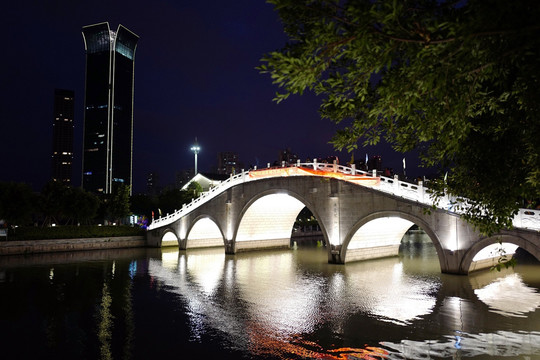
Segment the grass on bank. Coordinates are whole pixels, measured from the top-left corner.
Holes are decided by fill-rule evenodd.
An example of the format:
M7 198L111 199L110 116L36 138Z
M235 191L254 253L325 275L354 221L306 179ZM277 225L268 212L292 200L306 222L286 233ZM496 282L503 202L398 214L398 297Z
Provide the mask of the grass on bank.
M46 227L26 226L9 229L7 241L37 240L60 239L95 238L106 237L135 236L144 236L146 231L140 227L124 226L105 226L86 225L82 226L68 226Z

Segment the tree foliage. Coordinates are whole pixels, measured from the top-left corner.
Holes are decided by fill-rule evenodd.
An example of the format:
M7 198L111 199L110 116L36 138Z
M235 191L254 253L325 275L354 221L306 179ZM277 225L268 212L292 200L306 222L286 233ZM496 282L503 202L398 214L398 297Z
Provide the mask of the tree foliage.
M183 204L189 203L195 197L193 191L184 190L172 188L164 191L158 196L157 203L159 209L162 213L162 215L171 214L175 212L176 210L180 210Z
M95 195L78 187L70 187L55 181L50 181L42 188L39 198L39 207L41 212L44 217L43 225L60 224L67 224L71 223L76 224L88 224L95 218L101 200Z
M195 198L199 197L199 196L203 191L203 189L199 182L193 181L191 181L186 190L192 197L192 199Z
M69 200L66 205L65 211L69 216L67 221L77 224L90 224L95 217L96 217L100 202L99 198L94 194L79 187L69 188Z
M34 207L33 205L37 200L37 196L33 193L32 189L29 185L24 183L4 182L0 182L0 219L7 221L8 224L13 225L24 225L30 223L32 220L32 215L34 211Z
M535 0L502 1L492 0L460 2L431 0L394 1L390 0L269 0L278 12L289 40L282 49L265 55L259 68L262 73L268 73L281 90L274 99L279 103L291 95L312 91L321 98L320 112L322 117L340 124L332 141L337 150L354 151L359 146L374 145L384 139L396 150L403 152L418 149L423 166L439 167L441 178L434 186L440 196L446 191L467 200L466 218L483 232L492 233L511 225L511 219L526 199L535 200L540 197L540 43L540 7ZM441 180L447 172L446 181Z
M108 218L112 221L117 223L121 223L124 218L130 215L130 187L123 184L118 185L113 187L113 192L107 195L107 198L105 202L106 208L106 213Z

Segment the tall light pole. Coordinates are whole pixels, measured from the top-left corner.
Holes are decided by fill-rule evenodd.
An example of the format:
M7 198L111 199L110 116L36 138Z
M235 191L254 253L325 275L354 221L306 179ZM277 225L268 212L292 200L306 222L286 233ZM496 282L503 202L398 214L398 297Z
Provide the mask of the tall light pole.
M198 171L197 166L197 156L200 150L200 148L197 143L197 138L195 138L195 145L192 146L190 150L194 152L195 159L195 163L194 176L197 175Z

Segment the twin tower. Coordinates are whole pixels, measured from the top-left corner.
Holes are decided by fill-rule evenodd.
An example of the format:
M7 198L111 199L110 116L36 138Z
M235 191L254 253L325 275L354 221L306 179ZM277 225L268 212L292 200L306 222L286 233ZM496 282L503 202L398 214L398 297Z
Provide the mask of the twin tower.
M139 37L120 24L116 31L110 29L108 21L83 27L82 31L86 53L86 82L84 110L83 156L83 165L82 184L84 189L96 193L109 194L119 184L132 186L133 134L134 65L135 52Z

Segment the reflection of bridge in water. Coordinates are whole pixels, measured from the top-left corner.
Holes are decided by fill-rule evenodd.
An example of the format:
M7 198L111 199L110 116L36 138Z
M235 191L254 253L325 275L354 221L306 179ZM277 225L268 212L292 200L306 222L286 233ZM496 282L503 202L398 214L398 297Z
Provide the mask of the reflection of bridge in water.
M518 329L531 329L530 324L537 324L540 314L536 311L540 306L540 294L525 283L518 274L482 272L466 277L441 277L417 276L396 257L377 260L369 263L358 262L336 271L329 271L322 277L314 276L300 266L293 252L262 252L255 254L244 254L231 258L218 249L197 250L184 252L169 248L163 249L161 259L150 259L147 272L170 291L181 296L189 311L193 330L209 327L225 334L243 347L251 343L255 349L289 347L293 342L302 345L298 334L309 334L324 326L328 326L337 334L369 330L371 338L386 340L380 342L384 350L401 358L419 359L432 357L517 356L540 353L540 333L536 331L513 331L513 325ZM496 325L478 324L480 318L469 315L484 311L486 306L496 313L513 318L511 326L502 321ZM402 339L400 328L417 329ZM343 358L326 353L328 359ZM352 349L360 354L369 349ZM313 256L317 257L317 250L311 249ZM379 322L386 322L389 326L381 326Z
M443 273L466 274L470 271L491 266L498 260L495 242L500 241L509 255L519 246L540 260L540 211L522 209L514 219L514 229L509 229L490 237L482 236L460 217L453 198L447 195L434 206L429 190L420 183L416 185L343 166L315 163L299 163L293 167L272 168L242 172L217 186L174 213L153 221L148 230L148 244L152 246L178 245L180 249L223 246L227 254L257 249L289 247L293 225L300 211L306 206L318 221L328 253L328 262L341 264L354 261L397 255L401 240L406 231L416 224L426 232L436 248L441 269Z

